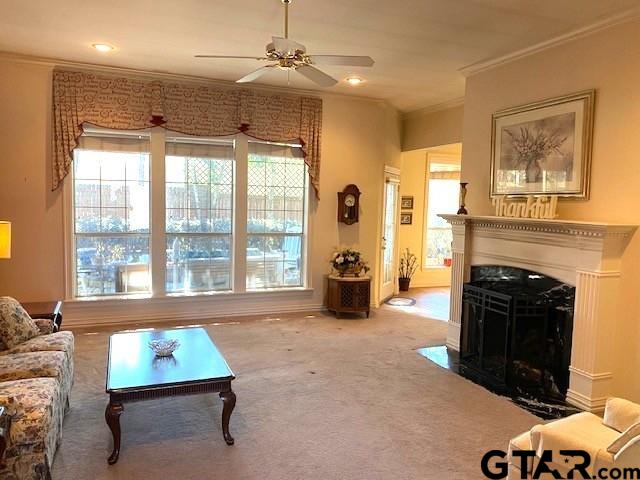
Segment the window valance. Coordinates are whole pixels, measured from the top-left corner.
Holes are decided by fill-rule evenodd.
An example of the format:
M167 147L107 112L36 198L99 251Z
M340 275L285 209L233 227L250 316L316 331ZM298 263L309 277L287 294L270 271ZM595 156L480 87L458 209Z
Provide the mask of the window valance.
M85 123L106 128L125 130L137 130L160 126L172 131L188 135L214 137L230 135L242 132L254 138L274 142L286 142L295 141L301 145L305 161L308 167L310 182L318 196L320 163L320 146L322 122L322 102L321 98L258 91L248 89L180 82L170 80L112 76L107 74L81 71L55 70L53 76L53 190L57 189L70 170L74 150L77 146Z

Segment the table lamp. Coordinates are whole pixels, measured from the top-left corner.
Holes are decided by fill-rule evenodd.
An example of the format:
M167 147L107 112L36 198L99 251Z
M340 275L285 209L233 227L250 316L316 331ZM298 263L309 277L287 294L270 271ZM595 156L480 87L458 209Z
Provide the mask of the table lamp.
M5 221L0 221L0 259L7 259L11 258L11 222Z

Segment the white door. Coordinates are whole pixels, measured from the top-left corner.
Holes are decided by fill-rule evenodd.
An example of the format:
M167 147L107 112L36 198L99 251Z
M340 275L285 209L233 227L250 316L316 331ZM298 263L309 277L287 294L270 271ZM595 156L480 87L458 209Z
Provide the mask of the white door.
M397 244L399 178L397 175L387 173L385 178L382 238L381 245L382 250L381 254L380 287L380 301L383 301L394 295L396 291L397 267Z

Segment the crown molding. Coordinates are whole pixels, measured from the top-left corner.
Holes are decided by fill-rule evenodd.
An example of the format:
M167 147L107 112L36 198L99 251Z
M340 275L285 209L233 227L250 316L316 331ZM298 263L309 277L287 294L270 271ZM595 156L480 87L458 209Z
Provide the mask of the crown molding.
M462 96L439 103L425 106L417 109L402 113L402 117L404 121L404 119L413 118L426 115L448 109L458 107L464 105L465 96Z
M543 51L593 34L616 25L640 18L640 7L634 7L629 10L560 35L553 38L498 57L487 59L462 67L459 71L466 77L474 75Z
M267 92L311 96L321 98L336 98L354 101L364 101L394 108L386 99L315 90L257 84L245 85L230 81L217 79L201 76L140 69L128 67L112 66L94 63L72 61L58 58L34 56L4 51L0 51L0 61L37 65L53 68L65 68L112 74L124 74L141 78L176 80L186 81L196 83L231 88L243 88Z

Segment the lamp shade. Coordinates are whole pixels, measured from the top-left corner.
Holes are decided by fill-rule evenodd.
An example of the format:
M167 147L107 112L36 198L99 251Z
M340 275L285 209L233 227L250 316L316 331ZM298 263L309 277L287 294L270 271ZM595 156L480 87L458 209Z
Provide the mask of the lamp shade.
M11 258L11 222L5 221L0 221L0 259L6 259Z

